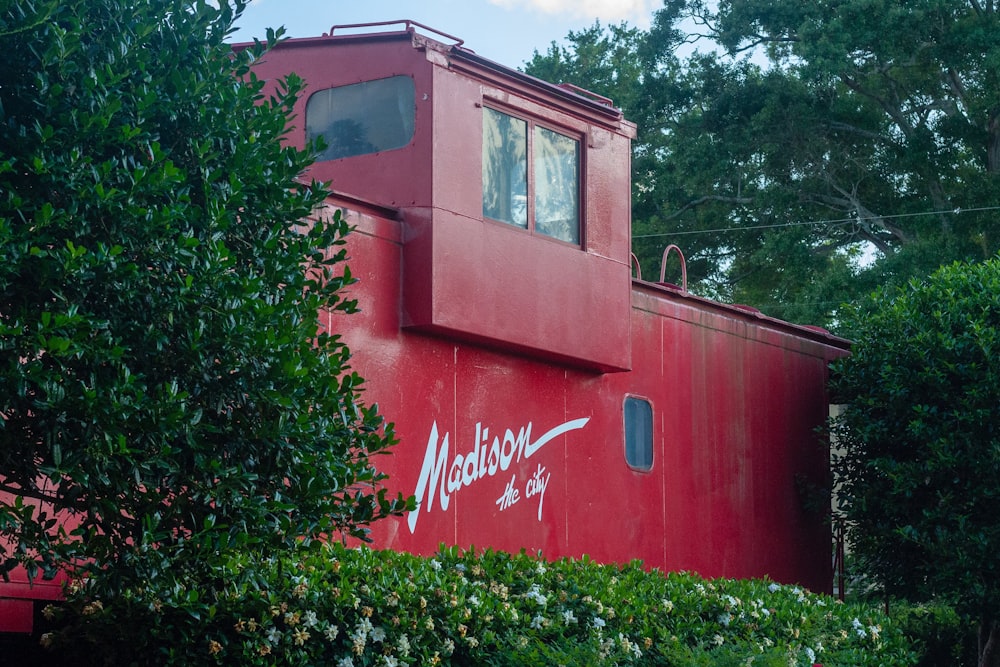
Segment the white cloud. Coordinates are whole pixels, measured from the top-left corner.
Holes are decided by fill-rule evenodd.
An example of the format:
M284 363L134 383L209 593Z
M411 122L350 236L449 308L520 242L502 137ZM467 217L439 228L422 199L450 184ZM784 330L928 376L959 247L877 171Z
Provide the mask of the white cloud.
M624 21L643 27L648 26L653 13L661 6L663 0L487 0L492 4L507 9L523 8L551 15L567 15L576 18L587 18L599 20L605 23Z

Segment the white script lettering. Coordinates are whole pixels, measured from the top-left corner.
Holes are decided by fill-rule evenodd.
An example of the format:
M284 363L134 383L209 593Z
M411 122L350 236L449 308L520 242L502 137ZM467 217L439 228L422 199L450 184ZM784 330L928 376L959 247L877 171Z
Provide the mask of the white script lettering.
M502 511L515 504L520 500L519 491L515 488L516 480L516 475L512 475L511 479L506 486L503 495L495 501L501 511Z
M570 431L583 428L589 421L587 417L563 423L551 429L535 440L531 439L532 422L515 432L507 428L502 435L495 435L491 442L489 429L477 422L475 444L468 452L449 458L449 433L440 437L436 421L432 425L414 494L419 507L409 513L407 519L410 532L414 532L421 511L429 512L433 509L436 490L441 511L448 510L451 495L487 477L493 477L499 472L505 472L511 464L531 457L552 440ZM529 481L525 491L525 497L539 495L538 517L541 521L541 505L550 475L545 472L545 467L540 465L535 474ZM502 511L519 501L519 492L514 487L515 480L514 476L497 503Z
M544 496L549 480L551 473L546 473L546 468L540 464L531 479L529 479L526 485L526 497L530 498L536 495L539 497L538 512L538 520L541 521L542 513L542 505L544 501Z

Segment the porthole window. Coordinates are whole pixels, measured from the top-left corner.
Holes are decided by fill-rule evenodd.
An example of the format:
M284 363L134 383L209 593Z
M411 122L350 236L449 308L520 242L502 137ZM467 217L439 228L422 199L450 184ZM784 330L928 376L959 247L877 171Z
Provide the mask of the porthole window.
M648 471L652 469L653 461L653 416L652 405L646 399L630 396L625 398L624 407L625 456L627 464L634 469L642 471Z

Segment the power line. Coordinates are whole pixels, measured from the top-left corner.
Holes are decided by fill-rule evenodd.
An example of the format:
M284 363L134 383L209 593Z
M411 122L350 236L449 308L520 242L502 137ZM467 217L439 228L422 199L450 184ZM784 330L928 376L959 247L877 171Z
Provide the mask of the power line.
M637 235L631 237L634 239L716 233L792 227L815 225L851 224L861 221L857 216L848 218L832 219L803 222L776 223L776 224L720 228L704 230L697 230L679 231ZM946 210L878 216L881 219L892 219L949 214L955 215L969 212L1000 211L1000 206L993 206L963 209L959 208Z

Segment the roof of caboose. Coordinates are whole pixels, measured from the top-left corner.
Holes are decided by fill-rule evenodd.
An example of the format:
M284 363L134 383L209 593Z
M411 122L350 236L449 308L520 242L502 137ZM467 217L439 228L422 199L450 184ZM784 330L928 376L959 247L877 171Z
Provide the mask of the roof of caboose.
M463 40L410 19L401 19L395 21L334 25L323 35L315 37L291 38L281 41L276 48L284 50L336 45L361 44L376 44L382 42L409 41L414 47L443 55L448 59L449 65L484 80L501 79L503 87L530 98L542 97L548 106L559 101L564 109L573 109L576 115L586 116L586 120L623 129L630 138L635 138L635 125L625 119L622 110L614 105L613 100L569 83L551 83L481 56L465 45ZM250 43L234 44L235 49L246 48ZM433 33L434 38L424 33Z

